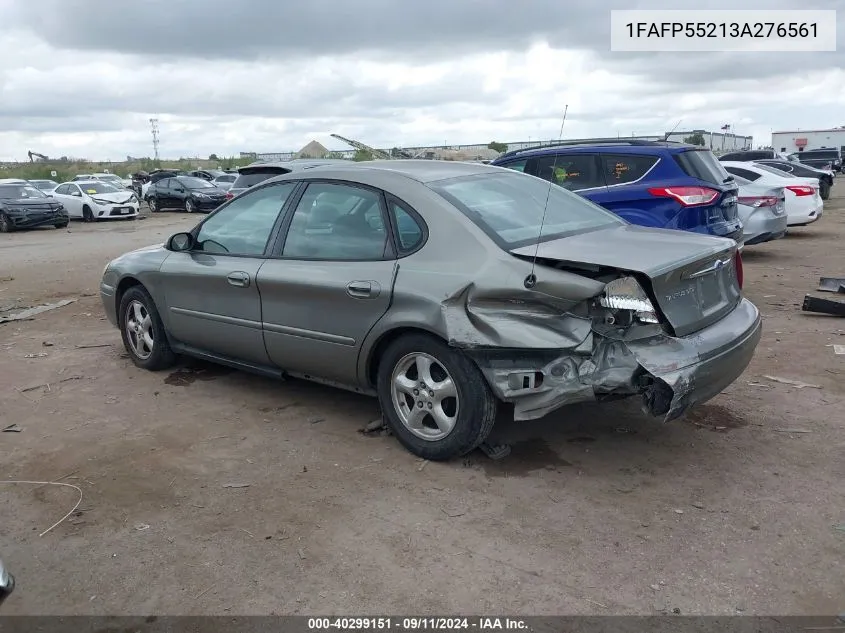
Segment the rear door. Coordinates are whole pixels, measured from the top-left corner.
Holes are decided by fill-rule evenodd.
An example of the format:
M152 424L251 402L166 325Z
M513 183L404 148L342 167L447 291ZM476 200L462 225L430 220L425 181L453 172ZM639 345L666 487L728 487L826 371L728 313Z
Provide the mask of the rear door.
M267 351L272 362L287 371L351 385L357 383L357 362L362 342L390 305L396 267L394 242L384 197L381 191L349 183L311 181L286 221L284 241L260 270L258 280L262 301L264 334Z
M649 175L657 166L661 159L657 155L602 152L599 156L599 162L606 185L603 191L588 194L590 199L608 209L631 223L651 227L662 227L666 225L671 216L661 206L665 201L649 195Z
M194 231L197 245L193 252L171 252L162 265L160 279L164 291L166 310L164 315L169 332L178 341L195 349L227 358L264 366L270 365L264 343L258 275L265 258L270 240L277 229L280 214L297 183L285 182L250 191L206 218Z

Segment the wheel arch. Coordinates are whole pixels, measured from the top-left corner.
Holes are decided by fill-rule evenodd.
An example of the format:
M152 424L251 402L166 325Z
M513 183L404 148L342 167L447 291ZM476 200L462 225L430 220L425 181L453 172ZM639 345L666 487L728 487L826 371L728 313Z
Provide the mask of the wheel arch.
M120 280L115 289L115 313L117 316L119 323L120 315L119 313L120 309L120 305L122 298L129 289L136 286L142 286L146 291L146 288L142 282L136 278L130 275L127 275Z
M377 384L377 379L379 364L384 353L390 345L396 340L406 335L413 334L420 334L429 336L448 344L444 337L439 334L435 331L416 325L398 325L379 334L370 347L366 355L366 359L364 367L364 375L366 387L375 387Z

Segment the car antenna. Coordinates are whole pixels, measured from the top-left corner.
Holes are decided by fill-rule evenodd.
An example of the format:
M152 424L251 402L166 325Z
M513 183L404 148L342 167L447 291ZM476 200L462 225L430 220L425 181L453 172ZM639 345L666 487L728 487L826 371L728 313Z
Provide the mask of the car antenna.
M536 284L537 280L535 272L535 268L547 210L554 181L558 154L555 153L552 167L552 171L540 225L537 241L535 247L535 252L532 261L531 271L524 281L524 285L526 289L532 289ZM566 103L558 139L558 143L562 142L562 138L568 107Z
M667 132L665 136L664 137L663 142L667 142L669 138L675 131L681 123L683 119L680 119L672 129L671 131Z

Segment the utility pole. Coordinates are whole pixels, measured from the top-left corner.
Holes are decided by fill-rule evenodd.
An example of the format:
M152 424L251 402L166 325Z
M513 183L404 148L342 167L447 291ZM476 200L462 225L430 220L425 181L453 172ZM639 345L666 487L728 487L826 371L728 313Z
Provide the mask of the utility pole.
M158 118L151 118L150 120L152 139L153 139L154 159L157 163L159 160L159 135Z

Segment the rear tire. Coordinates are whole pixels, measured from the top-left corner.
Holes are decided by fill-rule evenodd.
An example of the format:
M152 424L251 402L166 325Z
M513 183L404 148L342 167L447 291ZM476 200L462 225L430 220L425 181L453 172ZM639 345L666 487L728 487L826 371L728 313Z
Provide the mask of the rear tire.
M119 325L124 346L134 364L139 367L151 371L156 371L172 367L176 362L176 357L170 347L165 329L152 298L143 286L137 285L128 289L121 297L118 314Z
M469 453L487 439L495 422L498 404L478 367L460 351L449 347L438 339L424 334L410 334L401 337L389 345L379 360L377 386L379 401L387 424L403 446L417 456L434 461L442 461Z
M0 233L9 233L14 231L14 226L6 213L0 211Z

